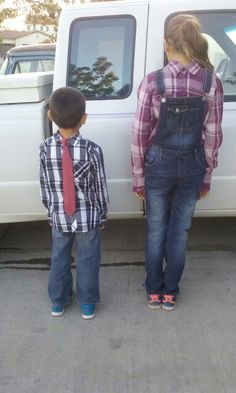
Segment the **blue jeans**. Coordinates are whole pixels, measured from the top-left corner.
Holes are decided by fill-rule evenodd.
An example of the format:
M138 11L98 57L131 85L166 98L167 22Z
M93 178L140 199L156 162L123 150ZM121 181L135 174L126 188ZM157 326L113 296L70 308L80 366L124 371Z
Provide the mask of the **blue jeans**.
M51 269L49 274L48 287L48 292L53 305L62 307L70 301L72 294L73 283L71 269L71 254L74 237L76 242L77 263L76 278L77 300L78 303L95 303L99 302L99 282L100 252L100 230L98 227L90 231L81 233L59 232L53 229L52 230L52 238L53 242L51 260Z
M146 280L146 287L147 293L160 293L177 294L179 291L179 283L184 269L188 235L196 203L201 189L206 167L206 163L203 151L200 149L182 156L178 156L178 152L160 148L154 144L147 153L145 160L145 188L147 220L147 229L145 253L146 258L145 265L147 275ZM164 260L166 263L164 267Z

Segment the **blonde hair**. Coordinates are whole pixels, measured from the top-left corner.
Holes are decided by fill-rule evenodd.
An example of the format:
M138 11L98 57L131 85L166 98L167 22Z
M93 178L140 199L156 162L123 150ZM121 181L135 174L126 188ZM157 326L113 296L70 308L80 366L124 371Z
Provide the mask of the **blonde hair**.
M208 43L205 37L202 35L199 21L195 16L187 14L180 14L175 16L168 22L165 33L165 38L168 43L177 51L185 55L188 59L196 61L200 66L208 69L211 71L215 70L213 66L210 62L208 55Z

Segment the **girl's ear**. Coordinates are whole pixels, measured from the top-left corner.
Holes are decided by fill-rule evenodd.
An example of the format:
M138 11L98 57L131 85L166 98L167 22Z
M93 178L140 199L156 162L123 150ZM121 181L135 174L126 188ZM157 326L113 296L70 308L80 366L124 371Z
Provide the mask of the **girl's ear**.
M164 39L163 42L164 48L165 53L166 51L166 39Z
M167 40L168 39L164 39L164 50L168 60L169 62L172 59L173 55L173 49L171 45Z
M169 52L170 48L170 45L166 39L164 39L164 50L166 53Z
M47 115L50 121L53 121L52 116L50 110L48 110Z

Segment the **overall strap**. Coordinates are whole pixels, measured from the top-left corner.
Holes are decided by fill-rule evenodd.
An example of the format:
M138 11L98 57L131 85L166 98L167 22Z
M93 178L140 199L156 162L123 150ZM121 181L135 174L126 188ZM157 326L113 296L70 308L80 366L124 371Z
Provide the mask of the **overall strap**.
M203 86L203 93L209 93L211 87L212 81L212 72L210 70L206 69L205 72L205 76Z
M164 75L163 69L159 69L156 73L156 78L157 90L159 95L162 96L165 94L165 90Z

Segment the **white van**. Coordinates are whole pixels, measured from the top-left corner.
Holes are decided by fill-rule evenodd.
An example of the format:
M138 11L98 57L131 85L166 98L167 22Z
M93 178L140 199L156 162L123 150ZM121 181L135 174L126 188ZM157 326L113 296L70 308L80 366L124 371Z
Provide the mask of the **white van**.
M191 13L198 17L209 43L209 54L216 71L223 83L225 94L223 126L224 139L219 156L219 166L214 172L211 192L208 198L198 203L196 214L210 216L236 216L236 3L230 0L149 0L117 1L92 3L72 6L63 10L60 18L56 52L53 89L67 85L76 87L83 91L87 100L88 123L81 130L84 135L101 145L103 149L110 196L110 217L137 217L142 215L143 205L132 193L130 155L131 127L136 107L138 87L145 74L162 67L165 63L163 44L164 31L166 22L177 13ZM5 104L1 96L2 76L0 82L0 135L1 139L0 150L0 222L22 221L44 219L46 216L39 197L38 174L38 143L51 132L47 125L43 128L46 104L42 99L38 102L28 102L22 88L22 102Z

